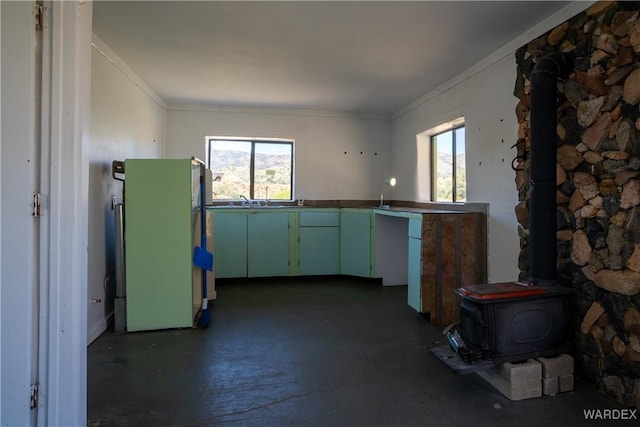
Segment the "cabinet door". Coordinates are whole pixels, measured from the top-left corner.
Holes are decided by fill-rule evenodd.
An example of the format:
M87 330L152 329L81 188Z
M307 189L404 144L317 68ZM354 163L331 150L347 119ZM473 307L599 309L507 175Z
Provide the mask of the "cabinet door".
M372 277L373 273L372 268L372 231L371 227L372 221L372 214L370 210L362 211L354 211L344 210L341 212L340 235L340 269L341 274L364 277Z
M215 243L214 262L214 267L217 278L228 278L247 277L247 213L217 213L216 211L214 221L214 239Z
M421 258L422 240L410 236L408 244L409 245L408 252L408 305L410 306L420 313L422 312L421 301Z
M298 274L303 275L333 275L339 273L339 227L300 227L299 232L299 267Z
M253 213L248 216L247 228L248 232L247 261L247 269L249 277L289 276L289 213Z
M418 312L422 312L421 293L422 259L422 219L411 218L409 221L408 235L409 239L408 258L408 304Z

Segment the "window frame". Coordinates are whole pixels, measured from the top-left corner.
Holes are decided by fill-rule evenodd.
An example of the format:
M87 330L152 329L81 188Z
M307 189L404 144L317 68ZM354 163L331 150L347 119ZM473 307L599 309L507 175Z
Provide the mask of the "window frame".
M263 144L286 145L290 146L290 168L291 172L289 188L290 199L268 199L271 200L276 200L291 201L295 200L293 191L294 187L294 140L290 139L253 138L247 137L235 137L211 136L206 138L207 142L206 165L211 171L211 162L212 142L217 141L234 141L247 143L251 144L249 168L249 200L255 200L255 150L256 144ZM242 199L238 198L230 199L213 199L218 201L229 200L237 201Z
M461 124L453 126L434 134L429 135L430 150L431 156L431 201L438 203L464 203L466 200L466 189L465 192L465 201L457 201L457 150L456 131L462 128L466 128L464 122ZM452 172L452 200L437 200L437 175L438 171L437 164L438 160L437 153L437 145L436 138L441 135L448 133L451 132ZM466 152L466 129L465 131L465 154Z

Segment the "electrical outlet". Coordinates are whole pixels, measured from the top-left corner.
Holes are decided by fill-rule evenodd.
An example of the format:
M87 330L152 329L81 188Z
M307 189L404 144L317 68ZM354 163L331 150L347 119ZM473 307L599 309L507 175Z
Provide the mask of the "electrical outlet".
M112 195L111 204L111 209L114 210L116 206L117 202L116 195Z

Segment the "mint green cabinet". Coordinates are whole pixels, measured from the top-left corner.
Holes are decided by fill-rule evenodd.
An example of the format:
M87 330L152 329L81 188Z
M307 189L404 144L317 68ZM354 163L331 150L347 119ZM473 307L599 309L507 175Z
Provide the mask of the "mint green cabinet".
M330 275L341 274L373 278L373 266L372 211L368 209L268 210L239 208L235 209L213 208L215 219L215 253L216 278L292 276L301 275Z
M373 214L370 209L342 209L340 215L340 274L364 277L373 277L372 218Z
M298 275L334 275L340 273L340 217L339 210L320 212L299 212L299 232L298 239L299 243L298 256L299 261L298 270Z
M258 213L250 213L247 218L247 230L248 234L247 245L247 269L248 277L261 277L288 276L290 260L289 218L290 214L285 212L263 212Z
M214 226L215 230L214 234L216 251L214 259L216 274L217 278L232 278L247 277L247 213L241 212L224 212L214 211Z
M409 218L408 243L408 305L420 313L422 312L421 295L422 256L422 250L421 229L422 221L418 219Z

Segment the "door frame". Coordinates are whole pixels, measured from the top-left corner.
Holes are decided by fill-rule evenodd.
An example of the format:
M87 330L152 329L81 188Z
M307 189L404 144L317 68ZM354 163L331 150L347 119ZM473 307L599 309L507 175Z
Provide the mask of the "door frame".
M43 158L48 164L43 165L42 181L44 198L43 214L46 224L42 244L41 258L42 262L40 343L40 404L38 414L38 425L87 425L87 373L86 362L87 340L87 271L88 227L88 163L90 99L92 14L92 1L57 2L49 1L45 3L44 25L50 38L49 58L44 57L45 68L49 67L50 81L43 96L42 117L46 124L43 128Z

